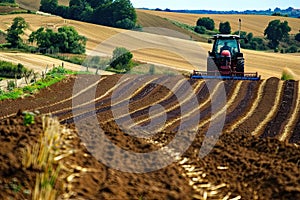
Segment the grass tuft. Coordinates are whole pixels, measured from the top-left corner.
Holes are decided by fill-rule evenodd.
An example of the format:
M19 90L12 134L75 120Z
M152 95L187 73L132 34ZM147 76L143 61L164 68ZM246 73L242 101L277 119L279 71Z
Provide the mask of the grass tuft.
M295 80L296 76L293 71L288 68L284 68L282 72L281 80Z

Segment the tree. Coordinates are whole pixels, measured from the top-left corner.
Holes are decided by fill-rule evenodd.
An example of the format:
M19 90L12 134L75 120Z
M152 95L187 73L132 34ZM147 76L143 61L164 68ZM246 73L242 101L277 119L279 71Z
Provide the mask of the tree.
M214 30L215 26L214 20L208 17L202 17L204 18L199 18L197 21L196 25L198 26L202 26L206 28L208 30Z
M41 0L40 5L40 11L51 13L55 13L56 10L58 6L58 0Z
M54 41L55 39L55 33L50 29L46 29L46 30L42 27L36 31L31 33L29 37L29 42L33 42L36 41L39 48L46 49L51 47L55 45Z
M246 37L249 42L253 39L253 33L251 32L249 33L248 33Z
M90 6L86 0L70 0L69 5L69 17L72 19L85 21L89 21L92 15L93 10L91 6Z
M111 26L121 28L130 29L134 28L136 23L137 17L135 10L130 1L131 0L116 0L111 3L107 3L100 6L95 9L92 16L91 21L94 23L101 24L107 26Z
M85 47L87 39L87 38L78 34L74 27L68 26L63 26L58 29L57 37L60 45L59 44L59 49L63 52L75 53L78 54L85 53Z
M37 46L40 48L52 50L59 50L60 52L67 53L76 53L80 54L85 52L86 39L85 37L78 34L78 32L72 27L64 26L60 28L59 27L58 32L54 32L50 29L46 29L46 30L42 27L40 28L36 31L31 33L29 37L29 42L33 42L36 41Z
M133 57L132 53L130 51L123 47L118 47L113 51L113 55L112 60L110 64L111 67L116 69L119 70L129 71L130 70L132 66L132 62L131 60Z
M112 0L86 0L87 4L88 2L90 6L95 9L98 8L98 7L103 5L112 3Z
M223 23L221 22L219 25L219 32L222 34L230 34L231 32L231 27L229 22L227 21Z
M12 23L11 27L6 30L7 32L7 34L6 39L9 44L10 42L10 46L14 48L18 48L23 46L23 41L21 37L24 33L24 30L28 27L28 23L26 22L24 18L20 17L17 17L13 19L13 23Z
M128 29L132 29L134 28L136 23L137 17L135 10L135 9L130 1L131 0L115 0L111 5L111 9L113 10L112 14L113 18L113 23L111 24L115 27Z
M295 40L299 41L300 43L300 32L295 35Z
M14 4L15 2L15 0L0 0L0 3L10 3Z
M291 30L291 29L288 25L288 21L280 22L280 20L274 20L270 22L269 23L267 27L264 31L264 34L270 41L271 48L276 49L278 46L280 41L284 38L288 37L289 33Z

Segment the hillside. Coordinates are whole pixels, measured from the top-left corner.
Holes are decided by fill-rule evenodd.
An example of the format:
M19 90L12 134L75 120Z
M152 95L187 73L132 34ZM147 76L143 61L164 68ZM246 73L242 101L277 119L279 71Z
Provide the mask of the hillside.
M280 19L281 21L286 20L291 28L290 34L295 34L299 32L300 23L300 19L295 18L281 17L275 16L253 15L242 15L236 14L238 15L216 14L189 14L170 12L151 11L147 10L138 10L138 12L150 14L158 16L164 18L166 18L177 21L194 26L200 17L208 17L212 18L215 22L216 28L218 28L220 22L229 21L233 32L238 30L238 19L242 19L242 30L248 32L252 32L256 36L263 36L264 31L267 26L269 22L275 19Z
M189 39L197 41L206 41L206 39L195 33L177 26L173 24L170 20L151 14L152 13L141 12L137 9L137 23L143 27L143 31L156 34L171 36L170 33L162 29L169 29L179 33L176 34L178 35L172 34L176 37L178 37L184 39Z
M40 4L40 0L16 0L16 4L17 2L20 6L21 7L25 9L31 10L35 10L35 11L39 10ZM69 4L69 0L58 0L59 5L67 5Z

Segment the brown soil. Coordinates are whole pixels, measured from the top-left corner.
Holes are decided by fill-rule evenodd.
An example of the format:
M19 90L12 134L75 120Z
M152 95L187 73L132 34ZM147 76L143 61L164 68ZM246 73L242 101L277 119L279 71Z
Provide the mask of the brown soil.
M299 82L284 82L277 110L260 133L254 136L253 132L260 124L273 107L278 86L281 82L275 78L268 79L261 95L257 94L262 82L242 82L234 101L227 108L225 123L223 127L223 132L211 152L203 158L199 159L199 152L211 121L200 127L190 145L180 159L156 171L144 173L135 173L123 172L109 167L99 161L86 150L96 144L90 143L83 145L83 141L77 136L78 131L74 122L86 122L85 128L81 134L92 138L100 124L106 136L111 142L129 152L145 153L155 151L168 144L175 138L181 120L173 124L168 128L159 132L147 139L130 136L131 130L124 129L123 123L128 125L128 119L119 120L112 114L112 108L123 108L127 106L122 99L129 99L129 106L130 118L137 122L143 119L148 119L151 108L146 105L159 104L164 108L168 110L166 122L170 122L181 115L181 110L176 106L181 100L170 93L171 89L163 85L175 85L184 78L179 76L171 77L155 76L118 75L110 76L87 76L72 77L30 96L15 100L6 100L1 102L0 120L0 199L30 199L38 171L31 169L24 169L21 163L23 151L26 145L32 145L37 142L38 138L42 131L42 122L38 115L35 120L35 124L28 126L23 125L23 114L15 115L20 110L38 110L43 114L51 113L74 132L75 137L70 141L76 153L64 158L64 163L83 167L95 171L83 172L72 182L72 194L69 198L84 199L198 199L206 195L210 198L218 199L226 197L230 198L253 199L300 199L300 171L299 167L300 155L299 142L299 116L293 123L293 129L285 141L279 141L276 136L280 135L291 116L295 103L299 97L296 93ZM185 101L194 107L204 104L209 94L205 84L196 89L199 80L187 80L195 92L198 102ZM126 166L132 170L142 161L122 163L118 151L103 148L101 153L105 154L105 158L119 164L120 168ZM224 87L226 92L227 102L219 102L216 108L221 109L234 97L234 92L239 82L224 81ZM229 132L231 126L235 124L249 112L254 102L260 96L261 98L254 113L241 124ZM212 106L210 102L200 110L200 122L210 119ZM56 186L60 194L66 194L71 192L61 186L67 179L60 179ZM72 116L72 96L83 104L76 109L76 116ZM178 90L181 95L188 99L187 85L179 85ZM125 92L137 83L148 83L139 85L137 94ZM105 78L93 87L87 88L85 84L94 83L101 78ZM90 102L87 96L93 91L95 102ZM95 124L91 121L95 112L99 123ZM123 78L128 78L118 86L114 88ZM186 127L187 135L193 132ZM76 96L75 94L85 89L87 90ZM75 86L79 88L77 92L72 90ZM82 81L80 85L75 85L78 80ZM193 166L193 169L187 170L187 166ZM196 111L189 113L196 116Z

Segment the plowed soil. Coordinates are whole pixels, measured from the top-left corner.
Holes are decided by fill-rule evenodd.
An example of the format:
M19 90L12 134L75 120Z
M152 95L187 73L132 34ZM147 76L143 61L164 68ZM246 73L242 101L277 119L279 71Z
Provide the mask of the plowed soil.
M61 198L65 195L70 199L250 199L300 199L300 133L300 113L297 109L299 81L281 81L275 78L253 82L226 81L221 82L193 80L180 76L148 76L126 75L100 76L82 75L69 77L63 81L30 96L14 100L1 101L0 120L0 199L31 199L36 177L39 172L33 169L25 169L22 165L22 153L25 147L35 144L43 130L41 116L45 114L50 114L71 130L74 135L70 142L75 152L62 160L68 166L79 166L90 170L84 171L72 170L76 175L72 182L68 182L67 178L61 178L55 186ZM91 147L98 150L97 142L87 143L82 136L91 137L97 136L99 128L112 143L128 152L149 153L164 147L171 156L176 155L176 150L168 147L182 131L184 136L177 146L182 146L185 139L189 143L182 155L171 163L159 169L143 173L123 172L124 167L132 170L137 169L143 160L135 162L128 160L123 162L118 151L102 147L100 152L91 152ZM35 123L25 127L23 116L20 111L34 111L38 110L40 114L35 117ZM206 136L212 125L224 123L221 128L222 134L211 137ZM209 154L202 158L198 156L204 141L214 146ZM105 159L118 164L119 170L108 166L96 158L97 153L105 155ZM135 137L131 134L152 133L151 137ZM215 97L219 99L223 94L226 101L216 101L210 98ZM73 186L68 188L60 187L64 182ZM79 122L86 124L79 130L77 126ZM139 124L139 129L134 128L133 123ZM195 119L195 123L188 122ZM94 123L95 118L98 123Z

